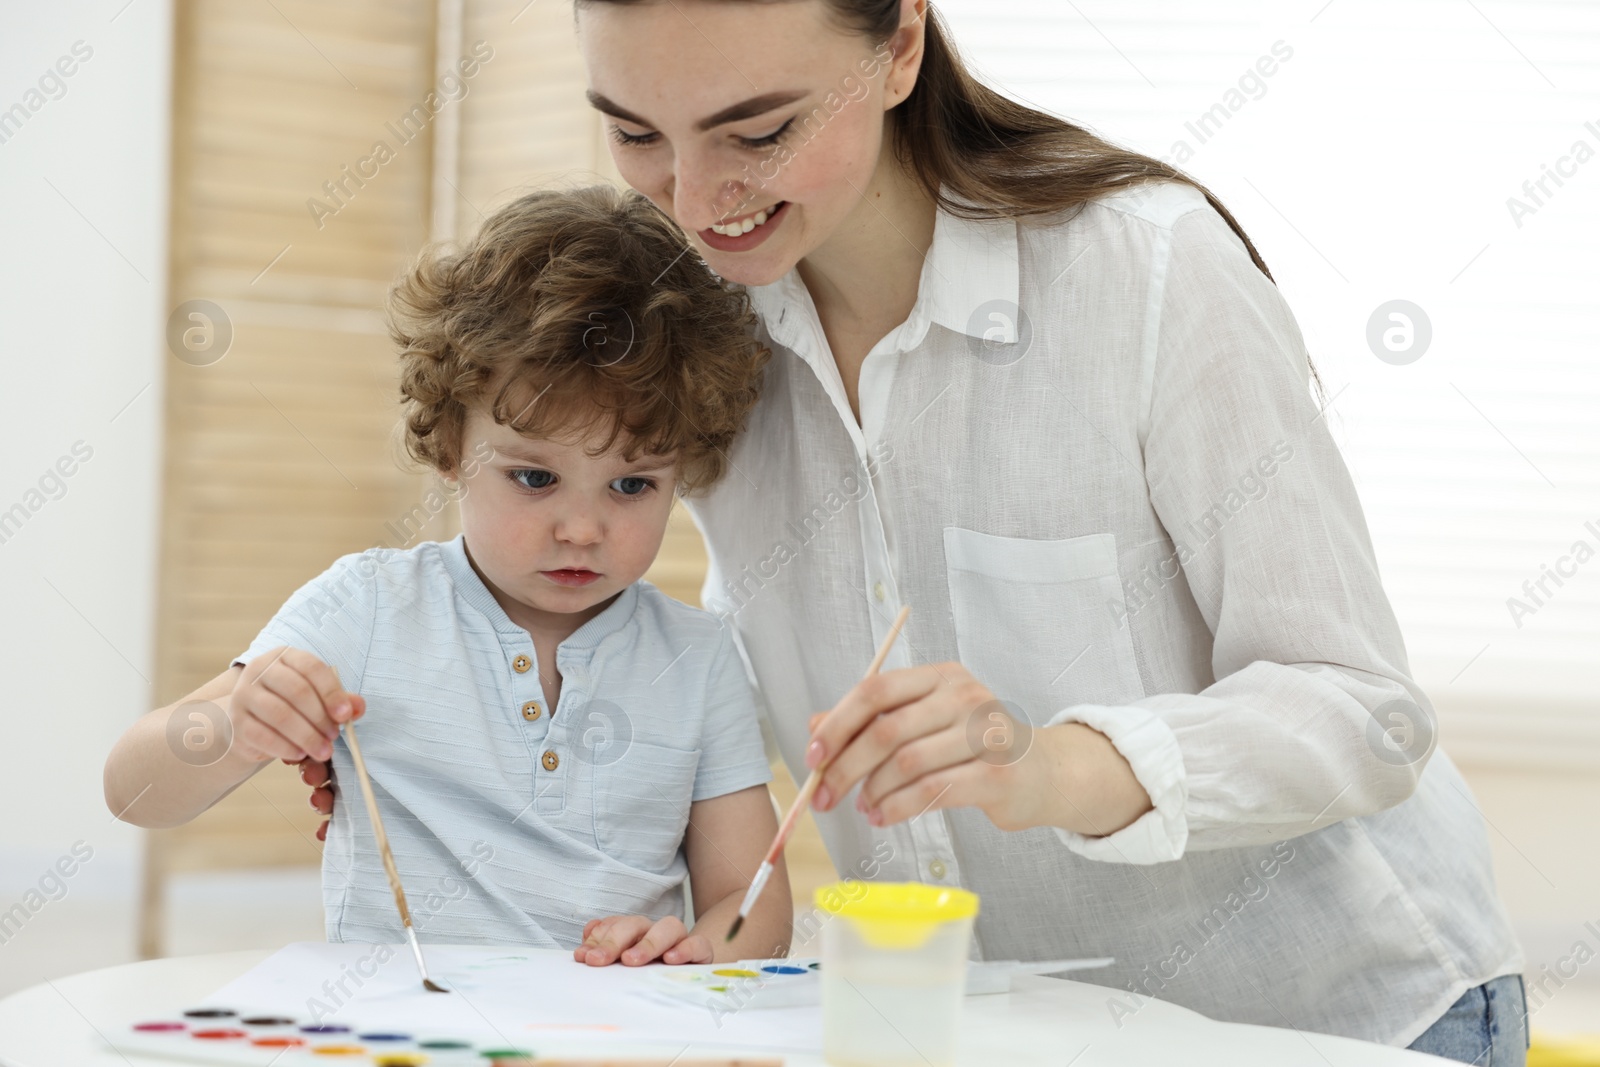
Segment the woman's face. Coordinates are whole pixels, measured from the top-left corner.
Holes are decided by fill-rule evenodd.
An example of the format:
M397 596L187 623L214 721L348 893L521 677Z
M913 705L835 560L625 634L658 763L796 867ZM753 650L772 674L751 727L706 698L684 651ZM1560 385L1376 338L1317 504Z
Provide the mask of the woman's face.
M579 4L578 29L589 76L589 100L604 114L613 157L622 177L676 220L714 271L730 280L754 286L773 282L840 230L850 228L853 213L873 211L874 177L884 146L886 110L905 99L915 78L920 40L920 25L914 21L881 46L835 25L824 0L797 0L778 4L698 0L664 2Z

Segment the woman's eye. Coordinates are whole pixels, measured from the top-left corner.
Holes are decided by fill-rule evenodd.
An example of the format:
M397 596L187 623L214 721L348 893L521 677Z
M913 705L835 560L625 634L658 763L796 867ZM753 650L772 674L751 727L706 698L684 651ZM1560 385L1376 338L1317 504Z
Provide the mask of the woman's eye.
M547 488L555 481L555 476L549 471L533 469L521 469L508 472L509 477L524 488L532 490L538 490Z
M654 486L650 479L639 477L629 476L614 480L611 485L614 490L626 496L639 496Z
M778 143L789 130L795 120L791 118L785 122L776 130L772 133L758 138L749 138L739 137L738 139L744 147L754 149L769 147Z
M655 132L639 135L631 134L612 124L610 128L612 138L622 145L635 146L643 146L654 142L658 136Z
M742 147L753 150L768 148L778 144L789 131L795 119L791 118L770 134L753 138L738 136L734 138ZM660 135L655 132L643 134L632 134L612 124L609 128L612 139L621 145L635 147L643 147L656 143Z

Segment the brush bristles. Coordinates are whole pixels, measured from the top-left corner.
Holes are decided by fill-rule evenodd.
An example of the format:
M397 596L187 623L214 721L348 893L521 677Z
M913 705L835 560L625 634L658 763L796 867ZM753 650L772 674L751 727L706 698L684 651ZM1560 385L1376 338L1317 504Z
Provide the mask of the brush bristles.
M731 942L737 935L742 926L745 917L742 915L737 915L728 932L725 938L725 942Z

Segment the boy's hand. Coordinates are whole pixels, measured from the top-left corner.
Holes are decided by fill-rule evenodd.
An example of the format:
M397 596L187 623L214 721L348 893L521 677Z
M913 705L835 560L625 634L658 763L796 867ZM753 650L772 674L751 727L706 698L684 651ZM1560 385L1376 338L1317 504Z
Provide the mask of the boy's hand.
M308 757L320 760L329 759L340 725L358 716L365 706L360 696L345 692L334 669L307 651L285 647L258 656L247 665L237 680L228 705L234 743L244 757L258 761L276 758L297 762Z
M574 952L574 960L593 966L604 966L618 961L628 966L639 966L658 959L667 964L688 964L714 962L713 946L705 935L689 933L681 919L672 915L655 921L643 916L614 916L592 920L585 925L583 942Z

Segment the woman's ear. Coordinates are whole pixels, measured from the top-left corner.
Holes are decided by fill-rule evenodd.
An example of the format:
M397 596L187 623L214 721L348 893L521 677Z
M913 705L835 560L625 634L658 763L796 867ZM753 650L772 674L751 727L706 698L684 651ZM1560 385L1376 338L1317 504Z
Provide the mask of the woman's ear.
M887 42L892 54L885 82L885 101L886 109L895 107L909 96L915 86L924 54L925 22L927 11L927 0L902 0L900 25Z

